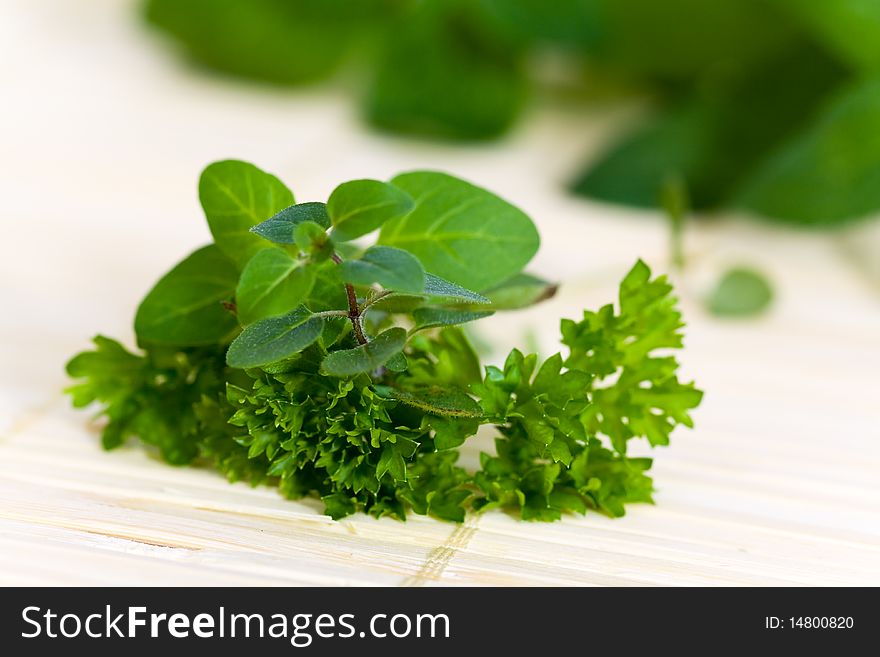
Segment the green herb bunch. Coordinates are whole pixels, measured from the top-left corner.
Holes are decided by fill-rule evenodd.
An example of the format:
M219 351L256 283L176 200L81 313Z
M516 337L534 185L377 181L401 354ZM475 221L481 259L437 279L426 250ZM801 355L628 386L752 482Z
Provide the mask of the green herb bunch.
M135 435L173 464L210 463L232 480L275 484L286 497L319 496L335 519L359 511L405 519L406 510L460 522L468 509L517 509L524 519L556 520L563 512L593 509L618 517L628 502L651 501L650 459L627 456L629 439L646 438L651 445L665 445L677 424L691 425L689 411L699 404L702 392L677 378L678 364L668 351L682 346L681 319L665 277L653 278L640 260L621 283L619 302L560 324L565 351L543 361L514 349L501 367L483 367L460 325L552 296L556 286L522 271L539 247L538 233L527 215L493 194L447 174L425 171L400 174L388 182L357 180L337 186L326 203L296 203L290 190L275 177L246 162L224 161L211 164L202 174L198 191L215 243L195 251L162 277L141 303L134 322L140 353L134 354L109 337L95 337L95 349L75 356L66 367L77 383L68 389L77 408L99 402L104 417L103 446L110 450ZM458 448L483 425L497 427L496 455L482 454L480 469L470 473L457 464ZM367 248L362 242L378 230L377 242Z

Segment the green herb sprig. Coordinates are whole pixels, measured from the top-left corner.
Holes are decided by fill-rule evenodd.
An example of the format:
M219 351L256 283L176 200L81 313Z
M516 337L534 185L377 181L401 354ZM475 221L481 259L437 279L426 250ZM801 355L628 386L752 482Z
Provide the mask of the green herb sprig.
M402 174L389 181L358 180L340 184L325 203L295 203L293 194L277 178L243 161L222 161L208 166L200 178L199 195L215 242L192 253L157 282L139 306L134 322L140 353L131 353L113 339L96 336L94 349L73 357L66 369L78 382L68 389L77 408L99 402L104 417L103 446L111 450L135 435L173 464L208 463L233 480L273 484L287 497L320 496L333 519L359 511L405 519L407 510L460 522L468 511L498 507L519 512L524 519L554 520L564 513L596 509L613 516L623 515L626 503L651 501L650 459L629 457L628 442L637 437L664 446L676 425L691 426L690 410L699 404L702 392L677 378L678 363L668 351L682 347L682 320L665 277L654 278L640 260L621 283L619 303L561 323L564 351L545 360L513 350L502 367L484 367L458 325L549 297L557 287L522 271L539 248L538 232L527 215L492 193L444 173L421 171ZM457 465L458 449L483 424L497 427L496 455L483 454L479 471L470 472ZM360 239L379 231L374 245Z

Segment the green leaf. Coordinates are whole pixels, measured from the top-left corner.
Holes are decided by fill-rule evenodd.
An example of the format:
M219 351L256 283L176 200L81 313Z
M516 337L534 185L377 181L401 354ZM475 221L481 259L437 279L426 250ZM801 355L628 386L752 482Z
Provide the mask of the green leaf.
M448 300L458 303L471 303L486 304L491 303L491 300L484 296L453 283L433 274L426 273L425 276L424 294L431 297Z
M174 44L188 62L192 60L212 69L248 78L289 85L306 83L330 75L351 52L365 31L373 31L381 21L385 21L397 4L383 0L247 0L149 0L145 4L147 20L175 40Z
M265 242L260 236L251 232L251 228L294 203L294 197L290 190L274 176L263 171L252 164L235 160L214 162L202 172L199 183L199 197L216 245L242 269L255 253L265 247Z
M389 442L384 445L378 462L376 468L376 477L381 480L386 472L391 474L394 482L405 482L407 478L406 467L406 463L397 446Z
M431 427L434 431L434 448L439 451L455 449L463 444L468 438L476 433L480 425L480 420L476 418L462 417L435 417L430 420Z
M850 87L834 98L820 114L817 120L788 142L758 168L744 186L738 200L742 206L768 216L804 224L821 225L862 217L875 213L880 209L880 77Z
M313 222L326 229L330 227L330 220L325 204L316 202L308 202L290 206L282 210L271 217L249 229L254 233L272 242L279 244L293 244L295 240L295 230L298 225L304 222Z
M405 389L382 385L378 385L373 388L382 396L394 399L428 413L441 416L478 418L484 416L481 407L474 399L457 387L441 386L423 386Z
M485 16L483 3L444 0L416 3L413 10L402 15L399 22L390 28L390 36L382 42L383 49L366 103L366 116L372 124L387 130L433 137L457 139L489 139L502 134L517 116L526 96L527 79L524 70L522 49L495 27L493 20Z
M415 198L415 208L406 216L386 223L380 234L380 243L405 249L415 255L429 272L466 288L481 290L501 283L520 271L533 257L539 247L539 237L534 225L527 215L505 201L487 191L444 173L422 171L402 174L391 181Z
M413 208L413 201L406 192L391 184L375 180L364 179L347 182L340 185L332 192L327 204L327 210L333 225L333 239L340 242L348 241L369 233L383 225L387 221L404 216Z
M493 315L493 310L481 311L426 307L415 309L412 314L415 323L412 332L443 326L453 326L477 320Z
M853 66L867 71L880 72L880 4L872 0L826 0L822 2L798 0L776 0L776 3L797 19L827 47Z
M334 252L334 244L322 226L312 221L304 221L296 226L294 239L297 245L312 261L317 262L325 261L331 258Z
M333 520L338 520L354 513L357 509L354 497L348 494L339 492L328 495L326 495L321 498L325 505L325 514L330 516Z
M311 264L315 274L315 283L304 305L314 312L347 308L347 297L339 266L331 261L325 261Z
M533 275L525 273L520 273L497 286L485 291L485 295L491 303L494 310L511 310L524 308L551 298L555 295L558 289L558 285L547 281Z
M772 290L766 279L760 274L752 270L741 268L735 268L726 272L713 291L707 301L708 308L712 314L719 316L751 316L759 314L768 307L772 299Z
M234 264L213 244L198 250L191 254L160 279L140 304L135 319L135 330L139 341L179 346L225 343L237 329L238 323L234 315L221 304L233 298L238 278L238 273Z
M324 374L331 376L345 377L372 371L382 366L398 353L402 352L406 341L406 330L395 326L381 333L368 343L351 349L331 352L322 362L321 369Z
M262 320L247 327L243 331L230 346L226 359L228 366L236 368L249 368L258 367L293 356L313 343L321 334L323 327L322 320L314 317L308 309L302 306L286 315Z
M796 43L739 76L725 77L703 86L648 119L589 164L571 186L575 193L604 201L646 207L658 207L665 184L672 179L682 180L694 209L701 210L728 203L757 166L809 122L828 94L844 80L845 73L835 61L812 46Z
M423 267L416 258L404 250L385 246L372 246L359 259L342 262L341 269L344 280L357 285L379 284L384 288L405 293L417 294L423 291L425 284L425 277Z
M600 38L595 40L594 57L598 62L639 79L684 83L688 83L714 75L719 78L730 69L743 70L766 64L767 59L793 38L791 22L772 2L745 0L714 0L708 3L701 0L599 0Z
M315 282L315 273L312 267L296 259L280 248L267 248L256 253L243 270L236 292L236 300L239 319L244 326L258 320L287 313L301 304L308 296Z

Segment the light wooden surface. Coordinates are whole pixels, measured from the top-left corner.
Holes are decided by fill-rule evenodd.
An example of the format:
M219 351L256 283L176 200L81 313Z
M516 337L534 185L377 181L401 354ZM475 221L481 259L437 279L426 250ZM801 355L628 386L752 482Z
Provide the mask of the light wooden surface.
M0 255L3 308L0 335L0 584L133 584L622 585L880 584L880 231L876 222L831 235L796 232L733 216L692 227L686 244L692 266L679 281L687 321L686 373L707 391L694 431L675 433L672 446L656 453L657 506L635 506L623 520L593 514L550 524L524 523L495 512L471 518L462 527L415 516L407 523L356 516L337 523L321 515L318 501L284 502L272 490L229 484L208 470L168 468L135 446L103 453L86 414L72 411L61 395L64 361L98 331L131 341L130 323L137 300L162 271L207 238L194 191L198 170L211 159L234 156L252 160L288 181L301 201L323 198L336 182L355 177L382 177L413 167L448 169L502 194L528 211L540 226L544 242L534 270L565 282L558 298L530 311L491 319L485 335L502 351L534 334L546 356L554 350L558 319L612 299L616 281L639 255L661 270L667 258L663 223L640 214L572 199L558 191L565 178L624 116L611 108L535 107L521 129L503 143L477 148L434 146L378 137L363 130L343 90L330 87L299 94L238 85L184 68L132 19L130 3L113 0L6 0L0 9L3 99L0 107L0 191L3 195ZM778 289L773 312L758 321L721 322L704 315L699 300L722 267L743 262L764 268ZM488 435L467 446L464 461L474 462Z

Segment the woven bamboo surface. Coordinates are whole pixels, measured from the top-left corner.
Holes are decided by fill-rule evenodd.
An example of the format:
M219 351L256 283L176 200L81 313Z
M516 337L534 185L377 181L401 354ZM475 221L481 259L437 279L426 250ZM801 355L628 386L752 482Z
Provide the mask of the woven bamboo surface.
M562 105L533 107L523 127L502 143L474 148L435 146L375 136L363 130L346 93L333 87L295 93L239 85L185 68L137 25L129 3L112 0L7 0L0 11L4 96L0 109L0 191L3 195L0 271L4 308L0 328L0 584L221 585L671 585L880 584L880 229L875 221L829 235L799 232L733 216L693 226L687 234L688 271L677 280L688 325L684 369L707 392L693 431L675 432L671 447L656 452L657 504L636 506L621 520L591 514L548 524L524 523L497 511L470 518L460 526L415 516L406 523L357 515L337 523L322 515L319 501L284 502L270 489L231 485L211 471L164 466L135 445L104 454L87 414L72 411L62 396L64 361L98 331L132 343L130 321L138 299L160 273L206 238L194 190L198 170L209 160L232 156L252 160L288 181L301 201L323 198L340 179L382 177L414 167L449 170L498 192L531 213L543 234L535 271L564 282L559 297L532 310L490 319L484 336L500 354L513 345L536 341L545 356L553 351L559 318L612 300L616 282L639 255L657 269L666 268L666 230L655 217L573 199L560 192L561 183L625 116L611 107L585 113ZM773 280L778 296L771 312L759 320L724 322L706 316L699 301L722 268L742 262L760 267ZM466 447L463 460L472 464L492 440L485 434Z

